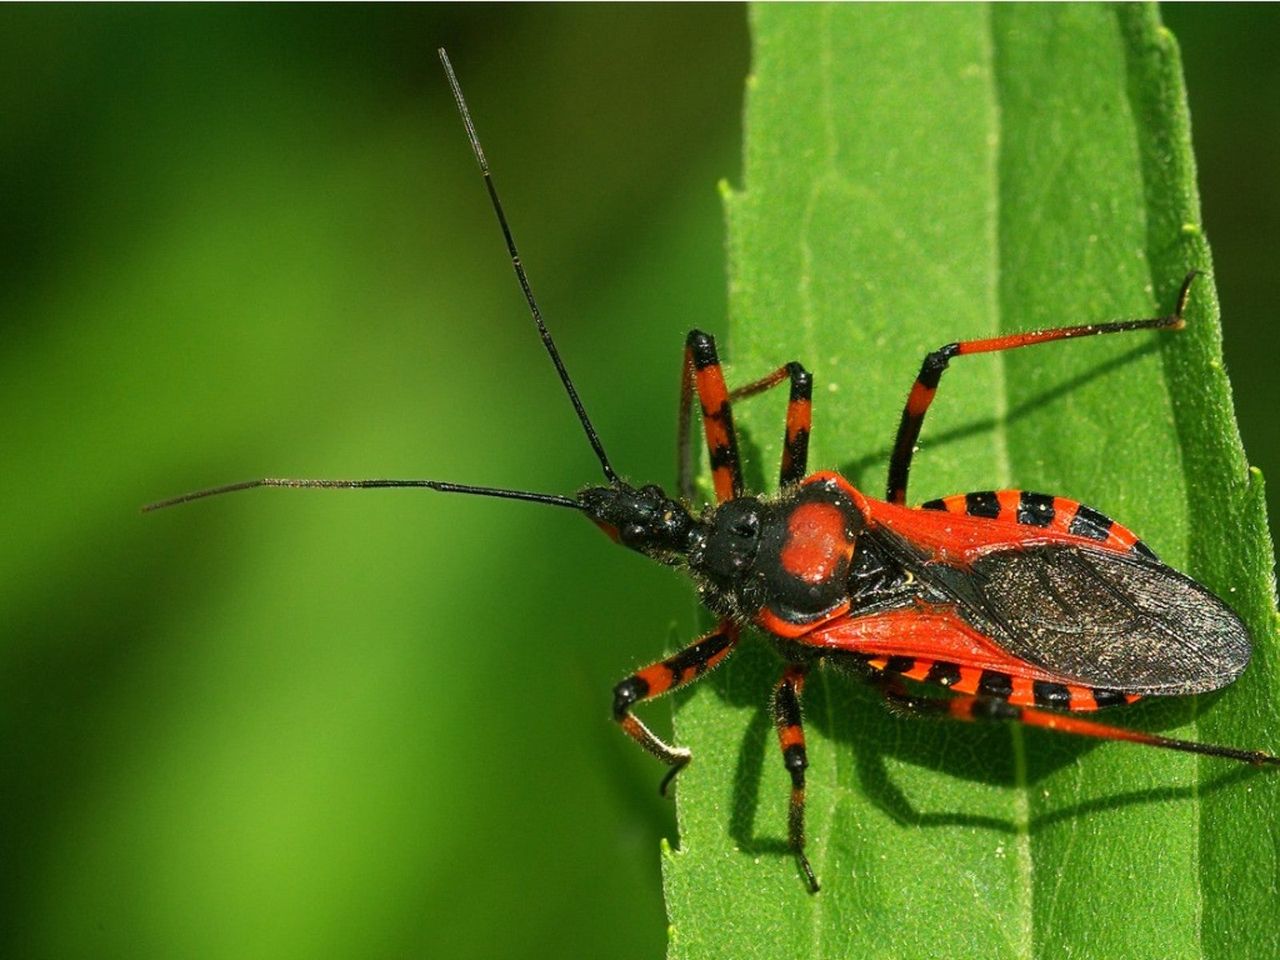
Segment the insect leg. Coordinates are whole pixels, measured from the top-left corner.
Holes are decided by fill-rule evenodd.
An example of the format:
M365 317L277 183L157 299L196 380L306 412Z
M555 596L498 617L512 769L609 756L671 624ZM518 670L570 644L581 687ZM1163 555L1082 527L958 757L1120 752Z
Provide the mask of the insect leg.
M689 420L692 395L695 388L699 398L717 502L723 502L741 495L743 488L740 461L733 422L730 395L725 383L714 340L709 334L693 329L686 338L681 393L681 404L678 433L678 474L680 494L688 501L692 500L692 469L689 446Z
M805 771L808 766L800 705L806 670L803 665L794 664L789 666L775 687L772 704L775 724L784 762L792 780L788 825L789 843L805 876L811 891L815 893L819 890L818 881L804 851L805 839L804 825L805 809Z
M700 677L727 657L737 643L739 632L735 624L725 619L714 630L667 659L651 664L621 681L614 689L613 716L624 732L635 740L647 751L672 767L660 784L660 792L664 795L671 780L692 759L688 749L670 746L657 737L631 711L633 704L654 698Z
M790 384L780 481L783 486L798 482L807 472L808 443L811 420L812 375L797 361L785 364L760 379L730 392L725 385L714 341L710 335L694 330L687 336L682 380L678 433L678 473L680 494L689 502L693 496L690 419L692 397L695 387L699 396L715 480L717 500L722 502L740 494L742 489L740 465L730 405L735 401L753 396L789 380Z
M989 338L949 343L926 356L903 410L889 466L886 499L891 503L904 504L911 461L925 415L933 399L941 377L952 359L957 356L1006 350L1064 339L1145 329L1171 328L1179 329L1184 325L1183 312L1197 271L1192 271L1184 278L1173 313L1161 317L1064 327Z
M1280 765L1280 758L1261 752L1177 739L1085 720L1069 714L1056 713L1035 708L1016 707L996 697L972 696L958 696L950 699L910 696L894 686L885 688L885 696L894 707L913 713L947 715L962 721L1011 721L1064 733L1107 740L1115 740L1235 760L1256 765Z
M761 379L733 390L729 396L730 401L748 398L779 384L786 378L790 383L780 475L780 487L786 487L803 479L807 473L808 446L811 424L812 375L799 363L794 361L777 369Z

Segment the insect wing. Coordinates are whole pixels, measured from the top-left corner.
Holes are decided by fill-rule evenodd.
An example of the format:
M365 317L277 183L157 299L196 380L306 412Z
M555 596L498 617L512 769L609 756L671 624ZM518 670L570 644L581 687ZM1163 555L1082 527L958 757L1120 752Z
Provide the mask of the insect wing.
M1085 684L1150 695L1194 694L1217 689L1233 681L1247 666L1250 656L1250 637L1241 620L1214 595L1189 578L1155 560L1098 549L1056 544L990 552L974 561L969 585L976 590L981 615L994 621L999 644L1012 655Z

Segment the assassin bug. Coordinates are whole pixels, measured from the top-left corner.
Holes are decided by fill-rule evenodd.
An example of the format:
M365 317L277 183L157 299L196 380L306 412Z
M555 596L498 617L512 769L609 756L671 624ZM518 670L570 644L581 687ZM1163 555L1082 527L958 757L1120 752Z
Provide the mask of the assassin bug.
M149 505L146 511L253 487L332 488L410 487L544 503L580 511L619 544L691 574L704 604L720 618L715 628L678 653L631 674L614 688L613 717L625 733L670 767L661 789L690 761L690 752L657 738L632 711L635 706L695 680L730 656L745 626L764 631L788 664L773 691L772 710L784 763L792 779L788 839L811 891L819 884L804 852L806 750L800 703L807 673L823 662L848 667L872 680L892 707L908 713L1015 722L1095 738L1126 741L1259 764L1280 764L1280 759L1260 752L1175 739L1084 720L1077 715L1153 696L1192 694L1218 689L1238 678L1250 659L1250 635L1235 614L1208 590L1162 563L1134 534L1091 507L1065 498L1017 490L970 492L907 507L906 494L913 449L944 372L954 358L1079 337L1146 329L1180 329L1196 273L1186 276L1171 313L1162 317L1066 327L947 344L926 356L901 416L889 466L886 499L869 498L835 472L807 473L813 377L795 361L732 391L726 385L713 337L695 329L686 338L681 382L677 497L653 485L633 487L614 471L540 314L454 70L443 49L440 58L535 325L607 481L566 496L427 480L260 479L199 491ZM789 385L779 492L767 498L744 491L732 404L785 383ZM690 429L694 394L700 405L716 503L695 511ZM904 680L945 691L941 696L906 687Z

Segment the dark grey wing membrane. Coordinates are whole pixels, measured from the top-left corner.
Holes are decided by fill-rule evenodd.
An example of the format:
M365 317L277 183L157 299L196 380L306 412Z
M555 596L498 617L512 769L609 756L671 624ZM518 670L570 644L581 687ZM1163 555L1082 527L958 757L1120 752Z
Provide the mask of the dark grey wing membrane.
M994 627L992 638L1013 655L1085 685L1150 695L1193 694L1217 689L1233 681L1246 668L1251 652L1250 636L1240 619L1208 590L1158 561L1099 549L1052 545L994 552L976 561L957 595L960 604Z

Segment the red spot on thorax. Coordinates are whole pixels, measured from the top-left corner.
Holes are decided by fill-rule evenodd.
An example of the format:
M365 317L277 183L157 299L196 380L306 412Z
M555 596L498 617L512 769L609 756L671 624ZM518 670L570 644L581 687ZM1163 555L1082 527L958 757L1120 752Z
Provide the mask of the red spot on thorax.
M847 564L853 553L854 542L848 535L844 513L835 505L828 503L806 503L798 506L792 511L787 523L787 539L780 553L781 566L792 576L811 584L820 584L836 574Z

